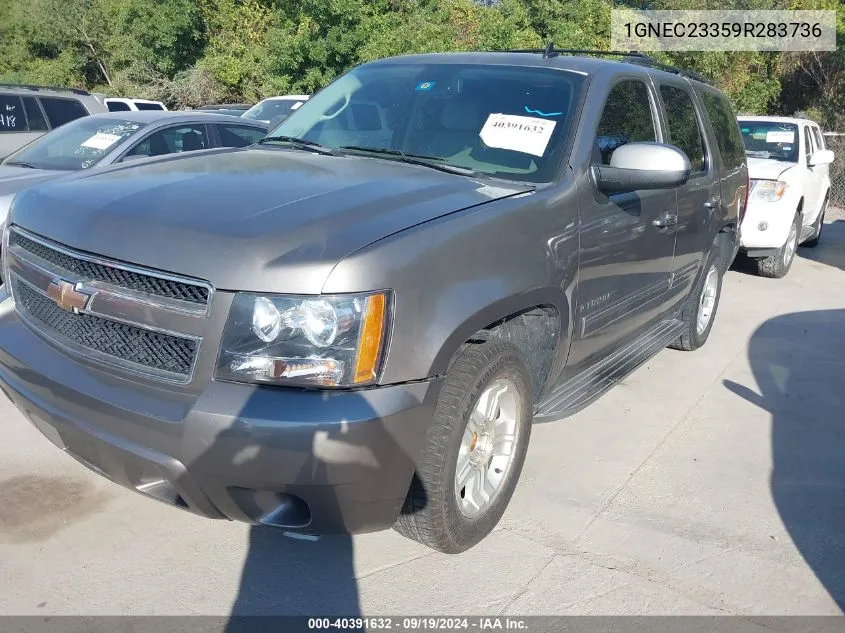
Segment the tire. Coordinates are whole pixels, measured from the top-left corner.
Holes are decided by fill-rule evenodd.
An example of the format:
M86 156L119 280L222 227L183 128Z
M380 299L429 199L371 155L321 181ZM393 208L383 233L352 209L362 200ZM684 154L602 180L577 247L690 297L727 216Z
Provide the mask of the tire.
M509 343L495 340L466 346L459 354L446 375L427 437L427 444L419 463L401 514L394 528L401 534L443 553L460 553L474 546L492 531L502 516L513 494L524 463L530 436L533 411L533 394L527 364L520 351ZM476 489L468 490L471 483L480 481L475 473L488 473L487 478L500 482L484 507L476 508L470 503L473 498L481 498ZM469 484L458 491L455 475L460 457L463 473L470 472ZM512 447L509 464L505 465L502 457L487 452L504 445ZM479 415L475 407L487 403L497 410L492 416ZM514 440L507 445L505 431L512 428ZM500 431L498 444L493 443L496 430ZM495 392L499 394L496 406L492 396ZM488 427L490 417L499 420ZM473 435L472 428L485 431Z
M815 223L813 224L814 230L813 237L812 237L801 245L803 246L813 248L819 244L824 224L824 218L828 203L828 197L826 195L820 212Z
M720 299L724 272L722 263L717 256L718 249L712 248L701 276L691 292L679 317L684 325L684 329L677 339L668 347L685 351L692 351L698 349L704 345L708 339L714 323ZM700 322L705 322L702 328Z
M799 240L801 227L801 218L800 214L796 214L785 244L780 248L776 254L755 260L758 275L769 278L783 278L789 271L793 263Z

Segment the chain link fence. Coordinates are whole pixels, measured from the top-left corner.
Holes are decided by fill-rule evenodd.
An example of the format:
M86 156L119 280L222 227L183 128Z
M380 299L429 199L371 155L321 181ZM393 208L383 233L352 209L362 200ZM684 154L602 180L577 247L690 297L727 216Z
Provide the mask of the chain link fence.
M836 154L834 161L830 166L830 177L831 181L830 202L833 205L841 208L845 208L845 132L842 133L825 135L825 146Z

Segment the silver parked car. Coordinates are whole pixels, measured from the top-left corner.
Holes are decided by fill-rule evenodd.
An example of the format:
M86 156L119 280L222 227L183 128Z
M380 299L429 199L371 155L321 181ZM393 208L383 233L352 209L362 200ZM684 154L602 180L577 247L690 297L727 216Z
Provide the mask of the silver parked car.
M77 119L37 139L0 162L0 223L5 221L13 196L18 192L37 183L75 171L90 169L141 158L218 147L244 147L253 144L265 136L268 126L262 122L203 112L133 111L129 112L106 113Z
M10 84L0 84L0 160L45 133L78 118L109 111L101 96L94 95L82 90L68 88Z

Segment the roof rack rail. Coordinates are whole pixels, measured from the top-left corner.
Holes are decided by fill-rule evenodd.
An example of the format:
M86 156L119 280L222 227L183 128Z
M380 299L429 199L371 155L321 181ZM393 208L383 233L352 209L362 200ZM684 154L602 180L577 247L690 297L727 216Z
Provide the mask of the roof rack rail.
M79 95L91 95L87 90L82 89L54 86L23 84L0 83L0 87L5 88L17 88L37 91L40 90L46 90L64 92L70 92Z
M643 53L632 51L609 51L594 49L570 49L556 48L552 41L543 49L521 49L498 51L512 53L529 53L542 54L544 59L551 58L561 54L574 55L586 55L620 57L629 63L653 68L680 75L713 86L713 81L698 73L682 69L659 61Z

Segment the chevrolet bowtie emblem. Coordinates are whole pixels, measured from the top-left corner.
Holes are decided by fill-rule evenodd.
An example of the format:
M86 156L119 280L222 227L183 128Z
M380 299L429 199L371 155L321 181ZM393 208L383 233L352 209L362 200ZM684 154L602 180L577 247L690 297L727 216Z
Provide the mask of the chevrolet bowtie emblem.
M48 296L55 301L58 306L64 310L72 312L76 312L85 308L91 295L76 289L75 285L63 280L56 280L51 282L47 289Z

